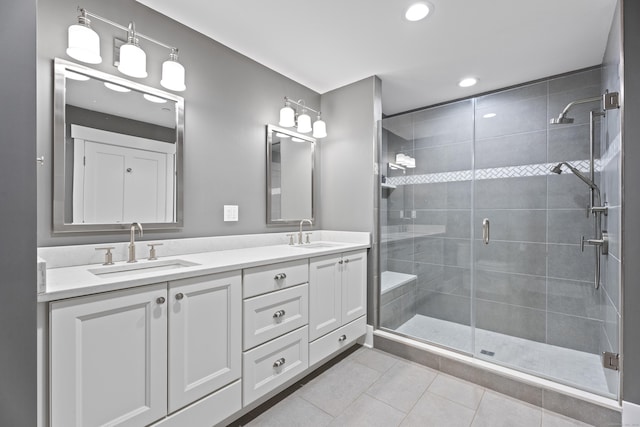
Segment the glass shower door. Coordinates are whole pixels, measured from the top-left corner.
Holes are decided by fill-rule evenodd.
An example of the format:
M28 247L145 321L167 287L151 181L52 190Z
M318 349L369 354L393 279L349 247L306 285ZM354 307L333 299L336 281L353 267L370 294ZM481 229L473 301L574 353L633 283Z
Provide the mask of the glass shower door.
M380 322L381 326L418 339L472 354L471 251L471 212L473 117L473 101L467 100L383 120L382 162L386 169L381 201L381 273Z

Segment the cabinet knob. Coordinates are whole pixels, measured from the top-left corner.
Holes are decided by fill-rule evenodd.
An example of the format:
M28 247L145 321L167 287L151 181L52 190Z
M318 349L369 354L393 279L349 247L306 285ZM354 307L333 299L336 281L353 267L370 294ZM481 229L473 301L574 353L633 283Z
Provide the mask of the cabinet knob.
M279 273L275 275L274 280L278 280L285 279L287 277L286 274L287 273Z
M280 367L285 364L286 361L285 358L280 358L274 362L273 367L276 368Z
M345 336L344 334L340 336L338 340L340 342L342 342L346 340L347 339L346 334Z
M184 298L184 294L182 293L177 293L175 296L176 300L182 300Z
M167 300L163 297L158 297L156 300L157 304L162 304Z
M278 310L273 314L273 318L280 318L284 316L285 314L285 310Z
M344 262L345 263L349 263L349 259L345 259Z
M345 261L342 260L338 261L338 264L343 264L343 262Z

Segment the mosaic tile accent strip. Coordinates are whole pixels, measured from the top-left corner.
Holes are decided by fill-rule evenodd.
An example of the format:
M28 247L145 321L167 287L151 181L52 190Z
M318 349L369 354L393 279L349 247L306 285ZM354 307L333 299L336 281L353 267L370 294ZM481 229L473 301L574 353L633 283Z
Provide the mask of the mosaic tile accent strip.
M477 180L492 179L500 179L552 175L551 168L558 163L546 163L544 164L535 164L482 169L476 170L474 175L474 171L469 170L440 173L415 175L406 175L387 178L388 183L394 185L410 185L470 181L473 177ZM587 173L589 170L589 160L577 160L568 162L580 171ZM601 171L601 161L597 158L594 163L595 171L597 172Z

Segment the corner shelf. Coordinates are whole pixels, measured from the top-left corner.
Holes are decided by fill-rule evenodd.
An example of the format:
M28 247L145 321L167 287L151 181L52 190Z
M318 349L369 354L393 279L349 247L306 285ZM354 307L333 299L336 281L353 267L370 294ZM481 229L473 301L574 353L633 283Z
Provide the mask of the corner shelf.
M389 184L385 183L381 183L381 187L383 188L390 189L395 189L396 187L396 185Z

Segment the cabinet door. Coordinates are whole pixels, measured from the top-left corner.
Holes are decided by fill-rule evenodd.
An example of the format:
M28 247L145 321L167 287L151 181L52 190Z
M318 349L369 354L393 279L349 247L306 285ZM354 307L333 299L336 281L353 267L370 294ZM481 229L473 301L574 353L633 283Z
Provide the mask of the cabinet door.
M169 285L169 412L173 412L241 377L241 277L240 272L232 272L173 281Z
M358 318L366 313L366 302L367 264L366 250L364 251L359 251L343 254L342 275L342 325L346 324Z
M161 284L50 303L50 343L51 379L51 427L136 426L146 425L166 415L167 403L166 389L167 373L166 284Z
M312 341L325 334L332 331L341 326L341 275L340 266L341 256L329 255L311 259L310 265L309 288L309 299L310 303L309 316L309 340Z

